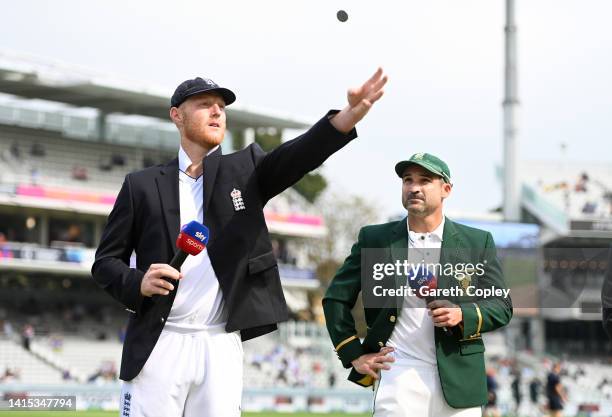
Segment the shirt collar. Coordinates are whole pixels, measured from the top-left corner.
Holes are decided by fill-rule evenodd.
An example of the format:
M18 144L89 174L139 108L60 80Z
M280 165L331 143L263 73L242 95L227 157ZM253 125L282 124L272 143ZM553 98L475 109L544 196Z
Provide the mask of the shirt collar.
M443 216L441 222L438 227L431 232L427 233L431 236L436 236L439 241L443 241L443 234L445 222L445 216ZM409 235L414 234L422 235L426 233L421 233L415 232L410 230L408 221L406 222Z
M186 173L188 167L193 163L182 147L183 146L179 146L178 157L179 166L179 170ZM209 155L216 150L220 146L218 145L217 145L211 149L207 154L208 155Z

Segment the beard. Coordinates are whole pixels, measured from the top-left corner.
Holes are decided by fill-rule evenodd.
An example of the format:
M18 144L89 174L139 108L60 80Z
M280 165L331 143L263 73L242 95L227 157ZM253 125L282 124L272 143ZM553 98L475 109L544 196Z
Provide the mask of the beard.
M428 207L425 200L416 198L421 203L411 204L411 200L415 198L408 197L403 201L403 205L406 209L410 215L417 216L422 217L420 216L425 216L431 212L430 207Z
M193 142L209 148L211 148L219 144L223 141L225 132L225 127L216 128L209 127L207 124L195 122L193 120L189 120L184 126L184 136Z

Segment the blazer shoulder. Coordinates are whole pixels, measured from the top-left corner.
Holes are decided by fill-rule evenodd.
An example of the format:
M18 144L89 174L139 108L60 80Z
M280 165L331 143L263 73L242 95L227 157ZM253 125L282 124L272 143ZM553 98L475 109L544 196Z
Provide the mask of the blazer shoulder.
M385 223L369 225L363 226L361 230L364 236L366 235L369 237L385 237L392 233L403 223L405 224L405 221L402 220L398 221L394 221Z
M489 231L469 226L446 219L446 221L452 222L458 233L462 234L464 236L468 237L472 240L483 241L483 242L487 240L491 234Z
M146 168L129 172L126 176L137 179L147 177L158 174L164 167L166 165L162 164L158 164L158 165L151 166Z

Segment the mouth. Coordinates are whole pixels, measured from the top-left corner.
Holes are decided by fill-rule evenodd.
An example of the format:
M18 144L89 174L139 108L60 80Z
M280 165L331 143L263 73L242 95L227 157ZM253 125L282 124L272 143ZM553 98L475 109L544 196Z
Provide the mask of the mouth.
M212 122L214 123L211 123L207 126L215 128L220 128L220 124L216 123Z

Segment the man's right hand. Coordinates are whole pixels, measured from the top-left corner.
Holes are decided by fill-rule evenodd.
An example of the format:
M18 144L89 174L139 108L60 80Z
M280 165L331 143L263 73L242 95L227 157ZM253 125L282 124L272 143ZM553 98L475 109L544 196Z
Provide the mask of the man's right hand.
M391 356L387 356L387 354L394 351L394 348L390 347L383 347L379 352L373 353L365 354L356 359L351 362L356 371L361 374L368 375L375 379L379 379L378 371L381 369L389 370L390 366L385 363L389 362L393 362L396 360Z
M150 297L156 294L163 295L167 295L174 289L174 285L164 279L163 277L167 277L176 280L182 278L182 274L179 271L167 264L151 264L144 276L142 280L140 289L143 296Z

